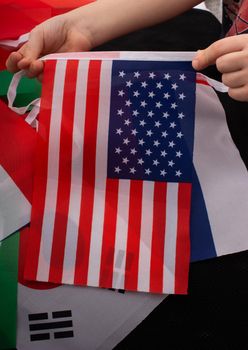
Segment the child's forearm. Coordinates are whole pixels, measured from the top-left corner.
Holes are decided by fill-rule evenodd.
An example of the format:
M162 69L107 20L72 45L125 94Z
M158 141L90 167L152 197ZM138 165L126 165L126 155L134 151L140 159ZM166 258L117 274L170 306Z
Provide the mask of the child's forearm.
M196 0L97 0L97 1L76 9L65 14L50 19L40 24L31 31L28 42L23 45L17 52L13 52L9 57L6 63L7 69L13 73L23 68L30 77L41 76L43 69L43 62L37 59L42 56L53 52L88 51L101 44L117 37L142 28L150 26L169 19L191 8L202 1Z
M202 2L198 0L99 0L88 5L72 11L68 15L68 20L71 25L76 25L78 29L82 26L83 30L88 29L92 47L95 47L107 41L130 32L165 21L185 11Z

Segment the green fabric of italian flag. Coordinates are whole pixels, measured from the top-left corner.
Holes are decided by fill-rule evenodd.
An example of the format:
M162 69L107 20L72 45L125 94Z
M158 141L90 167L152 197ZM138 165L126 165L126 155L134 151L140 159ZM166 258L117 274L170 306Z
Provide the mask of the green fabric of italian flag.
M16 347L16 321L17 313L16 315L17 303L17 289L18 267L18 260L19 234L15 233L8 238L0 242L0 350L12 349Z
M41 85L38 81L37 79L29 79L25 77L23 77L18 87L16 100L15 101L15 106L20 107L18 106L23 106L27 105L32 101L41 95ZM0 98L7 102L7 94L10 83L13 76L12 74L5 70L1 70L3 71L0 71Z

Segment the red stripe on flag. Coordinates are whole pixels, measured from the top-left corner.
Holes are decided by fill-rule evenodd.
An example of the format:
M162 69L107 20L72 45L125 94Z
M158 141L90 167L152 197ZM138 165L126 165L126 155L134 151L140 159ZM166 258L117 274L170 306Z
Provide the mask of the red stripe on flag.
M155 182L154 191L153 221L152 239L151 256L150 279L150 292L159 293L163 293L163 277L164 255L165 232L166 226L166 201L167 183L159 183Z
M119 180L115 179L107 179L106 185L105 208L103 230L102 248L100 273L99 284L100 287L108 288L112 286L113 274L114 258L115 246L116 228L117 216L118 200L118 196Z
M126 255L125 276L125 289L130 290L137 290L138 284L138 277L139 255L141 226L142 206L142 197L143 181L131 180L130 191L129 214L128 230L127 249Z
M32 289L42 290L51 289L58 287L61 284L49 283L47 282L29 281L24 278L24 274L25 264L27 249L30 239L31 239L30 234L30 228L29 226L25 226L24 228L20 230L19 241L19 246L18 267L18 283L22 284L22 285Z
M71 182L71 174L72 158L73 129L76 87L78 66L78 61L68 61L66 69L63 100L60 141L59 163L58 186L56 210L52 248L49 275L49 280L59 284L62 280L64 255L68 216Z
M48 166L48 157L49 141L50 125L51 111L50 106L52 105L54 82L54 74L57 62L52 60L45 63L43 83L45 87L42 91L41 104L39 120L39 130L37 142L36 159L34 181L34 189L33 198L35 203L36 203L32 210L31 223L30 243L28 249L28 258L25 267L25 278L35 280L37 272L41 238L42 224L41 218L43 217L44 213L46 190Z
M190 259L190 234L189 230L190 224L190 215L191 193L191 184L184 183L179 185L178 198L178 228L177 232L176 255L175 278L175 294L187 294L188 280L189 267Z
M98 112L99 102L100 77L101 65L101 61L90 61L89 66L87 92L84 141L83 160L83 177L81 203L79 229L79 234L77 246L76 261L74 283L76 284L85 285L87 282L88 267L92 222L94 198L95 176L96 143L97 135Z
M196 82L198 84L210 86L208 82L205 80L201 79L197 79Z

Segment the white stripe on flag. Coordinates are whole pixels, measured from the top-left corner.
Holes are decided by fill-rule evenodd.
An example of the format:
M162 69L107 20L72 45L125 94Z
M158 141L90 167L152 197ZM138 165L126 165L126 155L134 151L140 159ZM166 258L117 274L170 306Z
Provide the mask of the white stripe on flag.
M153 60L160 61L192 61L196 54L196 52L174 52L176 51L170 52L166 51L164 52L160 51L156 52L156 51L152 52L146 51L112 51L102 52L84 52L76 53L72 52L66 53L61 53L51 54L43 57L40 59L45 61L52 60L85 60L83 59L90 60L116 60L120 59L121 60L132 60L149 61Z
M54 225L55 219L57 198L58 182L59 161L60 143L60 137L62 112L64 84L66 68L66 61L61 61L56 64L56 68L54 82L53 98L51 114L51 119L49 139L48 171L47 180L46 195L44 213L41 237L40 251L37 274L37 280L43 281L47 281L49 277L49 271L53 237ZM44 252L46 256L42 256Z
M166 228L164 248L164 260L163 283L163 292L171 293L175 293L175 270L176 254L176 250L177 234L176 234L178 227L177 223L178 221L178 183L168 183L167 185L166 204L167 202L166 209Z
M86 98L87 91L88 71L89 61L80 61L79 63L76 87L74 120L73 131L72 158L71 185L68 216L65 247L62 282L65 283L73 284L74 280L74 274L76 258L78 235L79 220L80 216L81 202L82 178L83 168L83 139L85 122Z
M201 186L206 205L217 255L221 255L233 253L248 249L247 229L248 225L248 176L247 171L238 151L232 140L228 129L224 110L216 94L212 88L208 86L197 84L196 99L195 140L194 145L194 163Z
M127 246L128 226L129 209L130 191L130 180L119 180L118 203L117 212L116 235L115 245L114 249L114 253L113 278L112 287L118 289L124 289L125 268L126 262L126 250Z
M25 225L30 222L31 205L12 179L4 169L0 164L0 241L6 237L11 234Z
M140 245L139 257L138 280L138 290L146 291L149 292L150 288L150 266L151 252L152 238L153 216L153 209L154 187L154 182L148 181L143 181L142 206L141 230Z
M112 61L103 61L101 67L99 102L98 124L96 152L96 162L94 202L92 225L89 260L88 279L87 283L91 286L99 286L99 280L101 260L101 254L103 234L104 213L105 207L105 197L107 173L108 142L108 133L109 125L110 107L111 81Z

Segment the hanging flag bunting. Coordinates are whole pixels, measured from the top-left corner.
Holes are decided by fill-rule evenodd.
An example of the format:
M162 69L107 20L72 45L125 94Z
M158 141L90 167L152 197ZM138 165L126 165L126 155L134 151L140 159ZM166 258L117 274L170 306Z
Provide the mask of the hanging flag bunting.
M189 224L195 99L195 74L189 62L97 60L83 60L70 60L47 61L41 103L40 119L42 135L49 135L49 139L38 144L39 160L37 164L34 190L30 248L27 263L26 278L35 280L160 293L186 293L187 289L189 258Z
M248 242L246 238L248 222L247 209L248 211L248 175L247 170L238 150L233 141L229 131L225 114L229 113L230 103L235 103L232 99L225 96L226 102L222 105L223 95L228 95L217 91L225 91L220 83L209 80L198 75L196 107L194 153L193 159L195 171L193 177L192 196L191 219L191 261L201 260L238 252L248 249ZM240 109L236 102L233 118L237 118L237 114ZM247 110L247 103L243 103L244 110ZM214 89L210 86L213 85Z
M217 256L234 253L248 249L248 242L246 238L246 231L247 223L246 213L248 209L246 206L248 196L247 171L236 147L232 140L226 121L225 111L221 103L210 85L202 84L197 83L197 95L203 96L198 101L196 108L198 112L196 113L194 162L196 171L193 175L192 206L191 211L191 260L194 261L211 258ZM190 59L186 53L178 53L174 52L170 54L169 59ZM137 58L133 52L127 53L122 53L123 57ZM216 209L216 189L221 189L221 195L218 195L218 211ZM25 80L24 87L20 88L21 95L17 94L17 100L20 96L23 101L22 93L28 85ZM152 53L145 52L144 55L153 59L158 58ZM2 122L4 114L9 112L5 105L0 104L5 108L0 119ZM206 137L206 129L209 135L217 135L211 138L211 142L208 142L209 137ZM3 92L1 84L0 91L2 95L6 94L7 86ZM26 175L27 182L31 183L33 178ZM217 211L218 213L218 227L214 223L214 218L217 218ZM98 53L91 53L90 59L94 56L99 58ZM106 53L106 57L113 58L113 53ZM28 92L30 94L33 85L30 85ZM23 123L16 121L17 124L23 126ZM159 53L161 59L163 59L163 53ZM236 221L239 224L238 229L236 229ZM114 53L115 57L118 58L118 53ZM9 217L14 214L12 209ZM30 137L24 139L27 143ZM63 56L56 55L56 59ZM223 106L229 110L230 106ZM2 133L1 137L5 137L5 133ZM213 99L216 103L211 103ZM202 104L202 100L207 102ZM208 166L206 168L206 158ZM18 208L22 209L22 204ZM31 152L31 146L28 151ZM20 117L14 118L19 120ZM209 84L213 84L210 80ZM235 218L239 218L238 222Z

